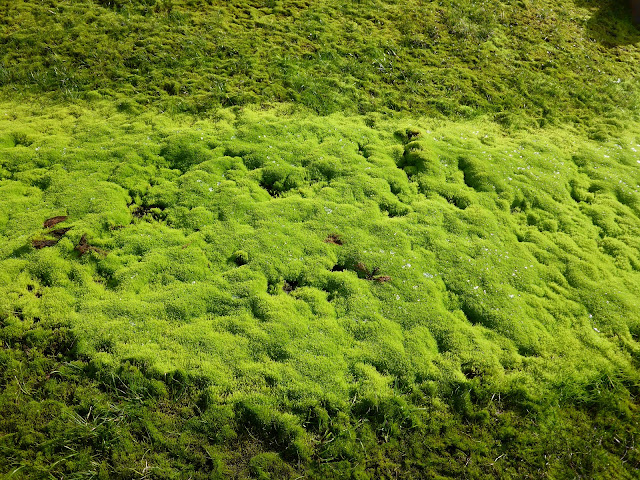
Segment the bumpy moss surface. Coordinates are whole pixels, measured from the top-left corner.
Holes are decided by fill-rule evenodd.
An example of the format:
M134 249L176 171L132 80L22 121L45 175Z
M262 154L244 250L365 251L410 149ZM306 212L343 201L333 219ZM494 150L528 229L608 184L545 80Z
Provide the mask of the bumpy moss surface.
M630 133L613 143L598 143L558 130L508 135L486 122L455 123L425 119L366 122L359 117L292 115L247 109L220 112L217 120L186 121L149 115L133 116L108 110L37 110L6 105L2 130L7 132L2 152L2 312L4 342L38 341L41 329L52 328L75 358L84 359L85 374L123 394L132 389L121 371L144 379L139 399L165 397L175 374L198 386L198 418L225 463L229 445L246 435L259 446L248 467L250 471L272 468L276 459L291 462L288 468L311 468L323 477L335 461L347 472L368 471L358 460L375 463L366 448L383 449L381 460L400 453L392 442L429 443L443 438L437 431L456 418L485 434L519 421L542 422L541 437L532 440L537 456L551 448L557 460L537 467L541 472L566 471L573 451L558 452L540 441L560 425L581 428L610 414L624 430L609 433L625 445L627 457L617 456L622 445L599 445L604 464L574 466L577 473L638 464L631 443L635 437L640 286L638 137ZM510 438L481 448L455 447L447 456L463 453L462 472L475 456L525 455ZM395 467L420 476L429 471L422 452ZM36 241L51 238L63 226L67 229L55 245L35 249ZM499 466L474 462L476 474L505 473ZM522 475L534 467L514 459L502 463ZM581 432L587 443L607 433ZM62 223L43 229L46 219L64 217ZM582 452L582 461L594 462L593 452Z
M638 120L638 35L621 4L461 2L217 2L117 1L0 2L0 299L0 473L10 478L592 478L629 479L638 477L640 325L640 124Z

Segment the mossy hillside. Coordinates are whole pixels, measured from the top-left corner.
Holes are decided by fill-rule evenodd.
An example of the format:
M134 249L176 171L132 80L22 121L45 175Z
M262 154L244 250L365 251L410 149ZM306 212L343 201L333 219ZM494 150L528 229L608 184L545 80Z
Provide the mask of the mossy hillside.
M202 444L213 442L222 470L254 474L271 469L285 476L299 467L320 476L350 474L374 475L405 448L418 449L428 439L440 445L398 468L417 477L431 471L418 459L431 458L439 473L456 475L473 458L476 475L519 475L537 468L553 476L617 470L623 478L639 466L635 451L627 448L635 439L638 347L639 187L640 132L635 126L611 141L597 142L563 129L505 135L501 127L483 120L455 123L427 118L399 121L360 117L291 115L287 108L271 111L240 109L220 111L215 119L198 120L77 107L38 109L5 103L0 190L3 288L0 304L5 345L46 345L46 328L62 332L48 355L71 354L85 362L84 372L121 402L162 401L187 384L205 427L184 427ZM570 460L578 446L596 439L590 428L608 423L618 424L618 444L604 430L598 453ZM33 241L52 236L42 222L59 214L68 217L60 226L70 227L55 246L34 250ZM177 468L180 450L157 444L153 467ZM541 429L540 438L518 435L509 428L535 429L520 412L527 412ZM104 468L120 474L141 458L110 460ZM452 439L464 431L483 438L483 448ZM513 457L501 467L480 460L507 452ZM519 461L524 443L532 443L532 463ZM81 255L76 248L83 235L95 249ZM3 469L27 465L12 453ZM554 457L548 465L538 463L545 453ZM554 439L560 426L571 433ZM162 431L163 419L148 420ZM233 445L244 445L235 457Z
M505 126L568 123L597 139L624 130L627 120L637 116L638 32L631 23L628 2L574 2L570 0L534 2L419 2L413 0L399 3L370 0L347 3L334 0L318 2L287 1L195 2L190 0L150 1L85 1L3 2L0 18L0 41L4 47L0 65L0 86L8 97L36 94L56 99L113 99L121 110L133 112L150 104L160 111L211 112L222 106L295 102L323 114L340 111L351 113L410 111L419 115L442 115L449 118L467 118L489 113Z

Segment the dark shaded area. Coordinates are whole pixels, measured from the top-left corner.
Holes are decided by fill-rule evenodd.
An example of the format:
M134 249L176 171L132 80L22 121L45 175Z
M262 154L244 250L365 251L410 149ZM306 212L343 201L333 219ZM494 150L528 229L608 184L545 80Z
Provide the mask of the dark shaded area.
M166 218L166 214L164 211L165 207L161 205L155 204L151 204L149 205L135 205L132 211L132 215L137 218L144 218L148 216L157 221L162 220Z
M285 280L283 284L282 290L286 293L290 293L299 287L299 282L296 280Z
M248 253L242 250L237 250L239 251L234 252L231 258L234 263L238 266L242 266L248 264L249 260L249 258Z
M587 31L590 37L607 47L618 47L635 44L640 42L640 0L609 0L605 1L585 0L580 0L576 2L579 6L593 9L594 13L587 23Z

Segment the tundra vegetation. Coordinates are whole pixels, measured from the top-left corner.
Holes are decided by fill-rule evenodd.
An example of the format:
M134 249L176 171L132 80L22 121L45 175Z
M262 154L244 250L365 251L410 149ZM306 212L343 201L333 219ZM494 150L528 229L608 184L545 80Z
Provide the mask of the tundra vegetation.
M8 478L253 478L257 479L500 478L637 478L639 468L640 320L640 33L633 25L626 2L357 0L199 2L188 0L4 1L0 3L0 472Z

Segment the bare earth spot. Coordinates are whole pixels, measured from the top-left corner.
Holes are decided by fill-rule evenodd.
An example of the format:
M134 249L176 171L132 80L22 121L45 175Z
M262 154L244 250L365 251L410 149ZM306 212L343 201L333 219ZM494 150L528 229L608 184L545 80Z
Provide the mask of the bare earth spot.
M335 234L331 234L327 236L327 237L324 241L325 243L329 243L337 245L343 245L343 242L339 235Z
M69 227L65 228L61 228L50 231L49 234L53 236L57 239L59 239L67 233L71 228L72 227Z
M49 228L54 226L55 225L64 221L69 217L65 216L56 216L45 220L44 224L44 228Z
M33 240L32 242L32 246L37 249L40 249L53 246L57 244L59 240L59 238L57 239Z
M81 238L80 242L74 248L74 250L78 251L80 256L82 256L90 251L93 251L99 254L106 256L107 252L94 246L90 246L86 238L86 233Z

